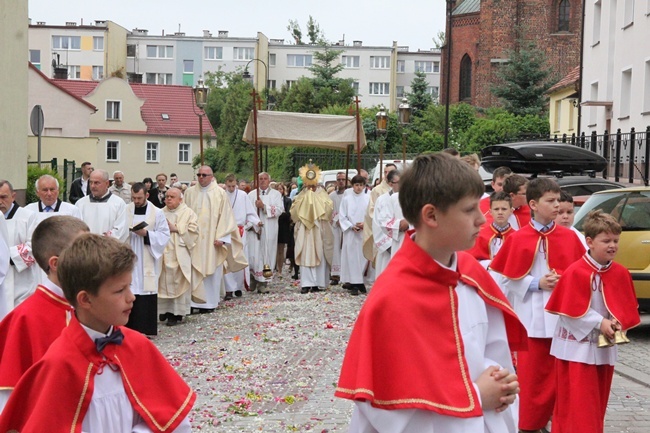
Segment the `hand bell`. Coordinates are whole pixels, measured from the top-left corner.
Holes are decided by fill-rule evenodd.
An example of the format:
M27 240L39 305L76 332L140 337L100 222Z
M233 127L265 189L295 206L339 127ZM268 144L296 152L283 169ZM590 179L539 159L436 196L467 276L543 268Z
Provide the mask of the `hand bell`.
M606 334L601 333L598 338L598 343L597 347L599 348L603 348L610 347L614 345L615 344L604 335Z
M265 264L263 268L263 277L266 278L272 278L273 274L272 269L271 271L270 265L266 264Z
M625 331L624 331L619 330L615 331L615 344L626 344L630 342L630 341L627 337Z

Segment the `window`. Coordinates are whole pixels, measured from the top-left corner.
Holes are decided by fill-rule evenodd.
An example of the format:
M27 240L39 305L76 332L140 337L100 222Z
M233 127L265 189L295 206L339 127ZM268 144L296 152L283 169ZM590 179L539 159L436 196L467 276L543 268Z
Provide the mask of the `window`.
M346 68L359 68L360 61L360 57L358 56L342 56L342 58L341 62L344 66Z
M146 151L145 162L148 163L155 163L159 162L159 143L157 142L147 142L146 145Z
M254 57L254 48L234 47L233 50L233 59L236 60L252 60Z
M221 47L205 47L204 50L204 56L206 60L222 60L223 58L223 48Z
M104 49L104 40L103 36L97 37L98 36L94 36L93 39L93 50L98 51L103 51Z
M460 71L460 77L459 100L462 102L467 101L471 102L472 94L471 95L472 73L472 63L470 58L466 53L461 60Z
M404 96L404 86L396 86L396 97L399 98L403 98Z
M128 44L127 47L127 57L135 57L136 55L136 45L134 44Z
M119 141L117 141L107 140L106 145L106 161L109 162L118 162L119 160Z
M29 61L36 67L40 70L41 60L41 55L40 50L29 50Z
M270 89L276 89L276 80L268 80L267 83L267 87Z
M601 0L597 0L594 4L593 25L592 45L596 45L600 40L601 16L602 12L601 11Z
M389 69L390 67L390 56L371 56L370 59L370 69Z
M563 101L559 100L555 102L555 109L554 128L554 132L560 132L561 130L562 109L562 102Z
M191 161L191 143L179 143L178 146L178 162L181 163L190 163Z
M106 101L106 120L121 120L121 101Z
M620 108L619 118L624 118L629 117L630 113L631 97L632 85L632 68L622 71L621 87Z
M385 82L386 83L371 82L369 85L369 94L372 95L389 95L389 83Z
M146 73L146 84L154 84L169 85L173 84L172 79L173 75L170 73Z
M397 60L397 68L396 72L399 73L404 73L405 71L405 61L403 60Z
M155 45L147 45L147 58L166 58L170 59L173 58L173 46Z
M292 87L296 82L296 80L286 80L285 84L287 88L287 89L291 89Z
M643 112L646 113L650 112L650 60L645 61L644 82L645 87L643 101Z
M269 66L276 66L276 54L269 54Z
M81 36L52 36L52 48L56 50L80 50L81 40Z
M438 98L439 90L438 86L428 86L426 90L427 93L433 98Z
M360 85L358 81L353 81L355 82L352 82L351 86L353 90L355 95L359 95L359 87Z
M96 81L102 80L103 78L103 66L93 66L92 73L92 79Z
M312 65L312 55L296 55L288 54L287 57L287 66L292 67L307 67Z
M183 63L183 73L188 73L190 74L194 72L193 69L193 60L184 60Z
M596 83L591 83L590 88L590 95L589 97L591 101L597 101L598 97L599 87L598 82L594 82ZM593 107L589 107L590 111L589 116L589 124L594 126L597 122L597 108L599 108L595 106L591 106Z
M439 62L427 61L415 61L415 71L423 72L426 73L430 73L439 72Z
M633 24L634 20L634 6L635 0L624 0L624 28L629 26Z
M558 17L558 31L563 32L561 31L568 32L569 30L570 6L569 0L560 0L559 4Z
M67 66L68 70L68 78L71 79L80 79L80 66L78 65L69 65Z

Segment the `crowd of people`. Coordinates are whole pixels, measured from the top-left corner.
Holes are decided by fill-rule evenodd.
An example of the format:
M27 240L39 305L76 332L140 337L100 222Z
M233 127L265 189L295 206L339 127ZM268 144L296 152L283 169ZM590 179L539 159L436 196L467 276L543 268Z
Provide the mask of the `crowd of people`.
M272 182L269 173L259 173L255 187L231 174L219 185L210 166L200 166L192 185L181 184L173 173L126 184L123 172L112 173L82 163L82 176L72 183L69 203L61 201L58 180L46 174L36 181L37 202L20 207L10 181L0 180L0 336L0 430L41 431L44 422L57 417L66 431L77 422L83 431L191 431L188 414L196 397L147 338L155 335L160 321L171 327L183 323L186 315L212 313L222 300L233 301L247 292L262 295L271 292L273 280L285 278L285 270L300 282L300 294L317 293L339 284L353 296L372 292L363 305L348 345L335 395L356 402L350 432L544 432L568 432L602 432L616 354L615 337L640 322L629 272L613 262L621 229L613 217L596 211L586 219L584 236L573 228L573 200L550 178L527 179L503 166L493 172L491 195L485 194L476 159L443 152L418 156L403 174L394 164L385 164L380 182L370 189L365 169L350 179L341 171L330 189L319 183L319 166L309 162L293 183ZM64 411L54 402L59 394L43 391L66 387ZM147 364L136 361L143 353Z

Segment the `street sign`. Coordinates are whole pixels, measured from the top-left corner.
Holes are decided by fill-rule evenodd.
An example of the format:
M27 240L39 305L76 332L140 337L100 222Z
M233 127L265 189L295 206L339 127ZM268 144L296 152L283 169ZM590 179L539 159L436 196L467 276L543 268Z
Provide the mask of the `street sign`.
M36 136L40 136L42 133L44 125L44 118L43 111L40 105L35 105L32 110L30 117L30 125L32 133Z

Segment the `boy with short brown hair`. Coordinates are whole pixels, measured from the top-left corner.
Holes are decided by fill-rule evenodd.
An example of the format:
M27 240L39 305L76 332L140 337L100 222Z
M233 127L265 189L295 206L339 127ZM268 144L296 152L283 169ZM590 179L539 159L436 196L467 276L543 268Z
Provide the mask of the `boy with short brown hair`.
M511 174L504 179L503 186L503 191L507 193L511 198L512 202L513 212L510 218L510 222L512 227L517 230L527 225L531 218L531 210L528 204L527 191L528 180L523 176L516 174Z
M118 433L126 431L187 432L191 430L188 415L196 398L195 394L172 368L164 357L146 337L125 327L135 298L130 290L131 276L136 256L128 246L112 238L91 234L80 235L60 256L58 273L66 299L75 307L75 316L40 361L27 371L14 390L0 419L0 431L16 430L23 432L59 432Z
M467 251L486 267L498 252L507 237L514 232L508 220L512 212L512 204L511 197L503 191L492 193L489 198L490 204L490 213L492 222L484 224L481 228L480 232L474 247Z
M525 340L525 332L504 296L485 270L469 255L461 251L471 247L485 219L477 206L484 187L476 171L458 159L440 153L419 155L400 179L401 186L399 200L405 218L416 227L414 238L410 232L400 249L377 280L358 317L348 345L335 396L356 401L349 432L400 432L404 433L437 432L472 433L487 431L516 433L515 416L511 407L518 392L517 377L512 371L508 340L517 349Z

